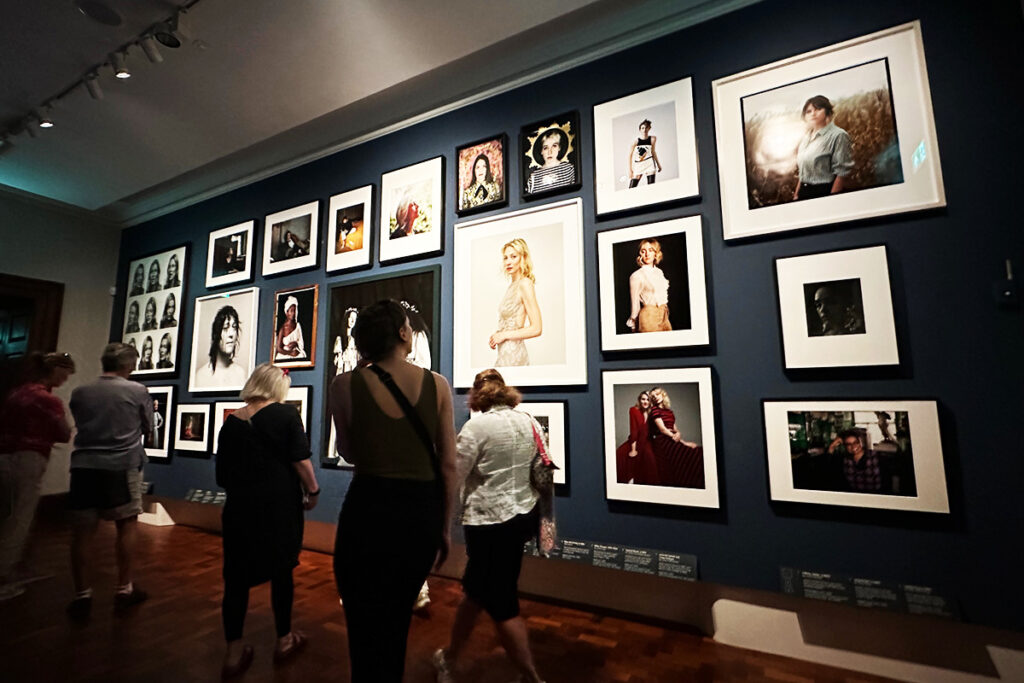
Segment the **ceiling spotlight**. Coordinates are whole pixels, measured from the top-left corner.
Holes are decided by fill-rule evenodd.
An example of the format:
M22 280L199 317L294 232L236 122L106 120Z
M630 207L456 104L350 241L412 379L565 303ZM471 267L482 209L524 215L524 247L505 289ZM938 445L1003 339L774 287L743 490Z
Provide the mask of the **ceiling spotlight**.
M126 55L124 51L110 54L111 63L115 76L119 79L126 79L131 77L131 74L126 65Z
M51 128L55 125L49 115L49 107L44 108L40 108L36 110L36 117L40 128Z
M151 31L154 38L163 45L169 48L177 48L190 39L191 33L186 16L185 18L186 11L183 9L178 11L175 16L168 20L154 25Z
M86 88L90 96L95 100L103 100L103 92L100 86L97 73L93 72L85 77L84 82Z
M159 63L163 61L163 58L152 35L147 35L140 40L139 43L144 53L151 63Z

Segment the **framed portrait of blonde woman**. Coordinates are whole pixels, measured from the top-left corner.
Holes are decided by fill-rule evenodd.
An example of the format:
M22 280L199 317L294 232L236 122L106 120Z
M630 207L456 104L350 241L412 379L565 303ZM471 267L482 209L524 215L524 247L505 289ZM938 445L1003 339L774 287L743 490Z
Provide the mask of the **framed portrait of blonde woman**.
M705 345L709 343L708 307L706 291L701 216L691 216L661 222L604 231L597 234L600 296L602 350L606 351Z
M453 374L455 387L471 387L476 372L492 367L498 368L509 384L520 386L574 385L587 383L585 306L582 243L582 201L577 198L496 216L456 224L455 239Z

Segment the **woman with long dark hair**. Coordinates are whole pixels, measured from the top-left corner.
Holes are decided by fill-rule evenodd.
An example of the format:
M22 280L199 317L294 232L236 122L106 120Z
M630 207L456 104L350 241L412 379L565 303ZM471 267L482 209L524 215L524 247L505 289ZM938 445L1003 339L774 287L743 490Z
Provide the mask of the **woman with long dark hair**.
M231 305L225 305L216 314L212 324L208 360L196 371L195 380L200 386L238 386L244 383L246 376L245 368L234 362L242 331L238 313Z

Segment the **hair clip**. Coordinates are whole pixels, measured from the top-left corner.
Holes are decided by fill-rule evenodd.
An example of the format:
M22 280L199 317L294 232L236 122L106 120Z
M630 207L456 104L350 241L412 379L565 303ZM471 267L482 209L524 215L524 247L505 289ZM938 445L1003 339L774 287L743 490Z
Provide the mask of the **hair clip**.
M288 376L289 374L289 368L281 368L283 375Z

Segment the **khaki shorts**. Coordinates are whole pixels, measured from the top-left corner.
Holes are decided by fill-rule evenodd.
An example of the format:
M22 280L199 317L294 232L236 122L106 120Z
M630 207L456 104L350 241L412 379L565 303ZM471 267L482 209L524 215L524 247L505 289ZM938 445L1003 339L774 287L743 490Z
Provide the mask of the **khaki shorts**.
M126 476L130 499L127 503L112 508L98 509L100 508L74 509L69 511L70 519L73 524L93 524L99 519L111 521L126 519L139 515L143 512L142 502L143 486L143 469L128 469Z

